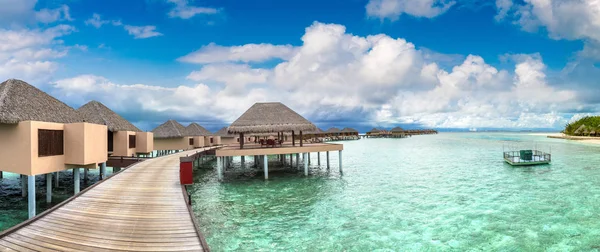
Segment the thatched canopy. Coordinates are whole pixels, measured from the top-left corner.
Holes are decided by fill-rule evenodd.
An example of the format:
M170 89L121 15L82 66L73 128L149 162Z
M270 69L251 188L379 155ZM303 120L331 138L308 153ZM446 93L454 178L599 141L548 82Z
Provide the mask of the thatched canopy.
M374 128L367 133L380 133L381 131L381 130Z
M345 133L358 133L358 131L352 128L349 128L347 127L341 130L341 131Z
M31 85L23 81L14 79L10 79L0 84L0 124L16 124L22 121L36 121L62 123L69 123L82 122L83 120L75 110L62 102Z
M587 127L583 124L573 132L575 133L573 134L579 135L583 134L586 130L587 132Z
M229 126L228 131L230 133L261 133L295 131L304 131L306 132L315 130L317 127L312 123L280 102L271 102L269 103L256 103Z
M319 135L324 133L324 131L319 128L315 129L317 130L306 132L307 133L302 132L306 135Z
M400 127L396 127L390 130L392 131L390 132L395 133L403 133L404 131L405 130Z
M130 131L141 132L141 130L101 103L97 101L91 101L76 110L83 119L87 122L93 123L95 124L106 125L109 131L113 132L120 131Z
M213 135L212 133L200 125L196 123L192 123L186 127L186 135L189 136L209 136Z
M214 133L212 135L224 137L237 137L235 136L237 135L228 133L228 128L226 127L224 127Z
M185 127L176 121L174 120L168 120L168 121L160 125L153 130L152 131L154 135L154 138L178 138L187 136L187 132Z
M339 133L342 131L338 128L334 127L330 128L325 132L328 133Z

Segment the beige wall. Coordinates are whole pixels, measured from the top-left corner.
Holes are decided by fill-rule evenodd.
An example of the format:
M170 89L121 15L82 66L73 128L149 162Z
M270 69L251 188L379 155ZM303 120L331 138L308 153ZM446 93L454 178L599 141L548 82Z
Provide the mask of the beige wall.
M194 139L194 146L192 147L196 148L200 148L204 147L205 139L203 136L197 136L193 137Z
M65 149L65 163L72 165L90 165L105 162L108 156L107 149L107 128L105 125L101 125L88 123L73 123L64 125ZM37 139L35 139L35 143L37 143Z
M136 153L149 153L153 151L154 149L154 142L153 133L151 132L136 132L136 150L135 148Z
M154 150L186 150L191 149L194 147L189 145L189 137L182 137L180 138L155 138L154 141Z
M118 131L112 133L113 135L113 151L112 155L115 156L125 156L129 157L135 154L135 148L129 148L129 136L132 135L136 135L136 132L130 131ZM137 138L136 136L136 140L137 142ZM136 141L136 145L137 147L137 143Z
M220 137L221 144L226 145L234 145L238 144L239 146L239 142L237 142L237 139L239 139L239 137Z
M218 145L222 144L221 141L221 137L219 136L213 136L213 145Z
M214 143L211 143L211 139L214 137L211 136L205 136L204 139L204 143L205 147L209 147L214 145Z
M26 175L36 175L49 173L77 167L92 168L97 167L97 163L105 162L107 158L107 131L106 126L86 123L63 124L32 121L28 121L13 125L0 124L0 166L0 170L15 173ZM41 157L38 156L38 129L59 130L64 130L64 155Z

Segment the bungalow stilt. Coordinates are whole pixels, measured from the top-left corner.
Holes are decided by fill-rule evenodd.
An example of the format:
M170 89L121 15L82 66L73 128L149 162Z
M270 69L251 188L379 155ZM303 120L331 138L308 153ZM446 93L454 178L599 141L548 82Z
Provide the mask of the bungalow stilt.
M342 150L340 150L339 153L339 171L342 175L343 172L342 165Z
M76 194L80 192L80 179L79 168L74 168L73 171L74 190L74 194Z
M268 157L267 155L263 155L264 168L264 172L265 180L268 180Z
M27 182L26 177L28 177L24 175L20 175L21 181L22 197L28 196L27 195Z
M56 172L54 177L55 187L59 187L59 176L60 172Z
M102 180L106 178L106 162L102 162L104 163L101 163L100 174L100 179L102 179Z
M218 157L217 160L217 166L218 178L220 182L223 178L223 174L222 169L223 171L222 164L223 157Z
M48 173L47 175L46 173L46 203L51 203L52 201L52 173Z
M326 154L326 160L327 168L329 171L330 167L330 164L329 151L327 151Z
M28 187L28 215L29 219L35 217L36 213L36 206L35 185L35 176L33 175L29 175L28 177L27 175Z
M317 152L317 163L319 167L320 165L320 152Z
M305 176L308 176L308 155L307 153L303 153L304 157L303 156L304 160L304 172Z

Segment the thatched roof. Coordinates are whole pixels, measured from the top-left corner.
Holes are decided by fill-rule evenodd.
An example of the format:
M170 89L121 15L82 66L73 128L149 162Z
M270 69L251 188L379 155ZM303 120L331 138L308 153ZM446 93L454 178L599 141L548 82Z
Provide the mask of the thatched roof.
M303 131L303 134L310 135L315 135L322 134L325 132L319 128L315 129L317 130L306 132L305 134Z
M358 133L358 131L352 128L351 128L345 127L347 128L342 129L342 132L349 133Z
M154 135L154 138L178 138L187 136L186 128L175 120L168 120L168 121L160 125L153 130L152 131Z
M36 121L62 123L73 123L83 121L77 112L72 108L62 102L33 86L23 81L14 79L10 79L0 84L0 124L16 124L22 121Z
M87 122L93 123L95 124L106 125L109 131L115 132L118 131L130 131L141 132L141 130L101 103L97 101L91 101L76 110L83 119Z
M229 126L228 131L230 133L265 133L272 132L295 131L304 131L306 132L315 130L316 126L306 119L280 102L273 102L269 103L256 103Z
M237 135L228 133L228 128L226 127L224 127L214 133L212 135L224 137L237 137L235 136Z
M338 128L334 127L330 128L325 132L328 133L339 133L342 131Z
M405 130L400 127L396 127L392 129L391 128L391 132L396 133L400 133L405 132L403 131Z
M586 126L583 124L575 130L574 133L575 134L579 135L585 132L586 130L587 132Z
M213 135L212 133L200 125L196 123L192 123L186 127L186 135L189 136L209 136Z
M381 130L374 128L367 133L380 133L381 131Z

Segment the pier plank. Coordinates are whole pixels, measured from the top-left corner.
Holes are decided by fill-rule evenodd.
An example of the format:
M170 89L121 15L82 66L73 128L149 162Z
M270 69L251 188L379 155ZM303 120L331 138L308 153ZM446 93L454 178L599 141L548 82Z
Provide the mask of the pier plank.
M179 182L179 157L196 153L198 149L148 160L134 165L83 192L64 204L8 232L0 234L0 251L42 251L46 252L65 251L209 251L204 242L192 218Z

